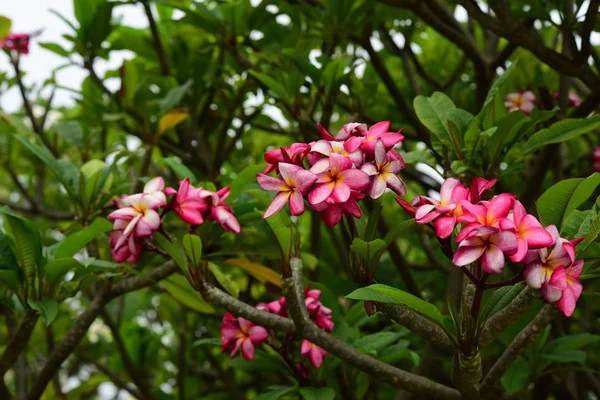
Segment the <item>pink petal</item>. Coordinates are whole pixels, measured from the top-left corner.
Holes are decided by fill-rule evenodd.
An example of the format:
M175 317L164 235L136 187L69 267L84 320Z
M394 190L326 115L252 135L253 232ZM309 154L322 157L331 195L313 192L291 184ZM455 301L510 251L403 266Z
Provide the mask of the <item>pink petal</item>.
M355 151L363 144L365 137L361 136L353 136L351 137L345 141L344 146L345 150L351 153Z
M369 187L368 193L371 198L376 199L382 196L387 188L387 184L384 178L380 175L377 175L372 178L371 183Z
M565 266L559 266L553 271L549 281L548 280L548 285L553 288L559 290L563 291L568 288L567 278L567 274Z
M370 163L366 163L362 165L360 169L364 172L370 176L376 175L378 174L378 170L376 166L374 164Z
M178 201L183 201L187 196L188 198L188 192L191 186L189 178L186 178L180 182L180 184L177 196Z
M391 174L385 174L385 181L387 185L387 187L394 191L396 194L403 195L406 193L406 188L404 183L398 176Z
M139 212L132 207L125 207L127 208L122 208L115 211L108 215L107 218L113 220L117 220L121 219L126 220L130 220L136 217L139 213Z
M527 241L526 240L522 238L518 238L517 243L518 247L517 248L517 252L514 254L510 256L511 261L516 262L521 262L525 257L527 255L528 249Z
M546 227L547 232L550 234L553 239L553 245L557 242L560 237L557 227L554 225L550 225Z
M287 163L279 163L278 165L281 176L288 186L295 187L294 181L294 177L297 171L304 169L296 165L291 164Z
M454 255L452 262L458 266L464 266L469 264L479 259L486 249L486 247L482 245L478 246L465 246L459 247Z
M203 223L204 219L202 213L196 208L189 207L184 209L178 208L180 209L175 209L176 212L183 221L189 224L194 225L199 225Z
M176 194L177 192L177 190L171 187L167 187L164 191L167 195Z
M450 236L454 230L456 223L456 217L448 217L442 216L435 220L434 225L436 229L436 235L441 238L446 238Z
M315 174L320 174L329 169L330 165L330 163L329 158L323 158L319 160L314 164L312 166L309 171Z
M329 159L330 169L333 176L337 175L343 171L347 170L353 167L353 163L348 157L335 153L331 153Z
M346 203L342 204L342 208L345 213L350 215L358 219L362 217L362 212L359 205L358 204L355 200L351 198Z
M489 219L491 215L491 219L497 220L501 218L506 218L513 205L515 196L511 194L507 193L503 193L493 198L488 204L488 210L487 214Z
M317 184L312 190L309 194L308 199L310 204L317 204L321 203L330 197L336 185L332 182L329 183Z
M319 349L317 348L313 348L311 352L309 354L309 359L311 363L314 367L318 369L322 365L323 359L323 355Z
M579 279L580 276L583 268L584 264L583 260L576 260L568 269L567 267L567 272L570 278L575 279Z
M553 303L559 300L564 292L556 289L552 288L546 284L542 284L542 293L544 298L546 302L551 303Z
M540 289L545 280L545 275L544 270L542 264L537 263L527 265L523 273L524 280L530 287L536 289Z
M370 180L368 175L364 172L358 169L347 169L342 172L338 177L338 179L342 180L349 188L360 191L365 189L368 187Z
M317 126L322 138L326 140L330 140L333 141L334 139L334 138L330 132L325 128L322 125L318 124Z
M162 177L155 177L146 183L143 190L144 193L150 193L162 191L164 188L164 181Z
M258 345L268 338L268 332L264 327L260 326L253 326L250 330L249 339L250 337L250 339L254 345Z
M233 214L228 211L223 207L213 207L212 214L216 217L214 217L220 224L224 229L232 232L238 234L241 230L240 224Z
M311 151L319 153L327 156L331 153L332 149L332 145L326 140L320 140L316 142L314 142L311 146Z
M292 192L279 192L275 197L268 208L263 215L263 219L268 218L280 210L287 202Z
M565 316L569 317L573 314L576 307L576 303L579 296L576 296L574 292L569 287L567 290L563 291L561 296L557 303L558 309L562 311Z
M374 156L376 165L381 169L386 162L386 152L384 144L382 140L378 138L376 141L374 152Z
M517 237L513 232L507 231L502 231L492 235L489 240L502 251L508 255L512 255L517 252L518 246Z
M147 194L145 194L141 197L140 202L140 204L147 208L151 210L155 210L165 205L165 200L156 196L151 195Z
M242 343L242 355L246 360L251 361L253 360L254 356L254 346L251 340L249 339L244 339Z
M302 195L299 191L295 190L294 190L289 197L289 206L291 214L295 216L298 216L304 213L304 199Z
M390 121L381 121L376 123L370 127L368 133L374 135L379 135L385 133L389 130L390 125Z
M148 210L144 216L139 220L137 224L135 233L136 237L142 237L151 235L153 232L159 228L161 220L159 214L152 210Z
M517 200L514 201L513 210L513 218L516 225L520 225L522 220L524 219L527 214L527 212L522 204L522 203Z
M342 217L342 209L338 204L332 205L323 211L322 215L322 219L325 224L329 227L333 227L341 221Z
M301 346L301 354L304 355L308 354L312 349L312 343L305 339L303 339Z
M301 170L297 170L294 176L294 182L298 191L303 194L306 194L317 180L317 176L311 172L303 169L299 169Z
M404 139L403 135L398 133L388 132L389 133L384 133L378 136L383 142L386 147L390 147L395 145L400 142Z
M527 232L526 239L528 246L533 249L538 249L551 246L553 242L552 236L540 225L540 227L533 227L529 228ZM529 215L527 217L535 218L533 216Z
M482 265L485 270L489 273L494 274L499 274L503 272L505 262L504 255L503 251L495 245L488 245L488 246L482 258Z

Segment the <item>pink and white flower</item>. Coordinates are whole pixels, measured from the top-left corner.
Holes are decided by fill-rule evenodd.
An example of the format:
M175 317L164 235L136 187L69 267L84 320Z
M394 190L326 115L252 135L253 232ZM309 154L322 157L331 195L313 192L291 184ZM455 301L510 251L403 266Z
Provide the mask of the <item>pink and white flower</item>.
M462 220L469 222L460 231L456 238L457 243L476 234L479 229L483 227L490 227L499 228L501 221L507 218L509 213L512 209L515 198L515 195L508 193L503 193L488 201L481 201L477 204L473 204L467 201L462 201L461 203L464 214Z
M311 172L293 164L279 163L279 169L283 179L274 178L264 174L258 174L256 177L259 184L264 190L279 192L275 197L263 216L263 218L268 218L277 212L288 202L290 210L292 215L301 215L304 211L304 195L308 193L312 186L317 180L317 176Z
M310 205L316 205L325 201L330 198L335 202L340 203L344 203L349 200L352 190L363 191L369 184L369 177L365 172L354 168L352 161L348 158L335 153L331 153L330 158L318 161L310 170L317 175L316 185L309 194L308 198Z
M364 151L370 154L374 152L377 139L381 139L386 148L390 148L395 145L401 142L404 138L401 132L388 132L390 125L390 121L383 121L375 124L365 131L362 124L358 126L344 127L342 136L339 132L335 138L339 140L343 138L345 141L344 146L348 152L352 152L360 147Z
M398 175L404 166L400 160L391 158L387 153L382 139L377 139L374 152L374 162L370 163L366 163L362 165L361 170L368 174L372 178L368 188L368 192L371 198L376 199L382 196L386 189L389 188L400 195L404 195L406 191L406 187Z
M461 241L452 261L456 266L465 266L481 258L483 267L486 272L493 274L498 274L502 273L505 263L504 254L511 256L517 252L518 247L516 235L510 231L501 231L497 228L486 226L478 229L478 231L467 239Z
M504 103L509 113L514 111L519 110L525 114L530 114L535 106L537 101L535 95L529 90L516 93L512 93L508 94Z
M317 369L321 367L324 357L328 354L325 350L309 341L305 339L303 339L301 347L301 353L303 357L307 357L313 366Z
M310 144L300 143L294 143L288 147L270 150L265 153L264 158L268 165L263 172L263 174L267 174L274 170L279 173L278 164L281 163L290 163L295 165L302 166L302 161L311 148Z
M164 191L168 194L176 194L172 206L173 211L185 222L192 225L201 225L204 221L203 213L207 210L208 206L207 201L199 197L202 190L201 188L196 188L190 184L189 178L186 178L181 181L178 190L170 187Z
M226 204L225 201L229 195L231 190L229 186L226 186L216 192L205 190L200 190L199 197L207 202L208 207L204 214L207 220L211 221L215 221L221 225L223 229L238 234L241 230L240 224L234 215L233 210L230 205Z
M575 309L577 301L583 291L583 287L579 280L583 267L583 260L578 260L566 269L563 265L556 268L552 274L548 283L548 286L554 289L562 292L560 297L557 302L557 306L568 318L572 315Z
M231 349L230 354L233 357L241 347L242 356L249 361L253 360L254 356L254 347L259 345L265 341L268 337L268 332L264 327L256 325L252 322L241 317L236 318L228 312L224 315L221 327L221 332L222 352Z

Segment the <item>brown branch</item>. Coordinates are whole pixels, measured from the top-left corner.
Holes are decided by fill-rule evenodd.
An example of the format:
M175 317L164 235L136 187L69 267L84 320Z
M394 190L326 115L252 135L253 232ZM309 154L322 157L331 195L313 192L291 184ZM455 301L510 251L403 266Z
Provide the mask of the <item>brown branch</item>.
M29 310L22 320L16 333L10 342L9 342L0 358L0 378L4 376L8 369L15 363L26 347L32 334L39 317L38 311Z
M318 328L309 318L304 299L304 286L302 278L302 261L294 257L290 262L292 276L283 280L283 290L290 314L296 326L298 332L303 337L326 350L333 355L358 369L392 385L411 392L438 399L460 399L461 397L458 391L425 378L405 371L382 362L355 349Z
M161 40L159 31L151 8L147 0L140 0L143 6L149 23L150 31L151 31L153 44L157 54L158 61L160 66L161 74L164 76L170 76L168 60Z
M557 310L555 306L551 304L546 304L536 316L513 340L501 356L492 367L485 377L480 387L480 392L484 394L491 389L494 383L500 378L523 351L534 342L543 331L546 326L557 314Z
M511 18L501 19L492 17L481 10L475 0L458 0L459 4L466 8L470 16L479 22L483 28L488 29L498 35L528 50L532 53L541 61L560 73L566 75L579 78L589 86L594 87L600 86L600 76L594 73L587 63L576 62L553 50L545 46L543 40L517 21ZM490 4L493 8L501 11L499 16L506 15L503 7L498 7L498 0L491 0Z
M479 339L479 343L482 348L486 346L494 340L507 328L511 325L523 315L525 314L534 301L538 299L540 295L540 291L526 286L507 306L490 317L482 329Z
M82 354L76 355L84 362L92 365L99 371L105 375L110 379L113 384L129 393L134 397L138 399L142 399L142 395L121 379L119 375L112 371L107 367L92 358Z

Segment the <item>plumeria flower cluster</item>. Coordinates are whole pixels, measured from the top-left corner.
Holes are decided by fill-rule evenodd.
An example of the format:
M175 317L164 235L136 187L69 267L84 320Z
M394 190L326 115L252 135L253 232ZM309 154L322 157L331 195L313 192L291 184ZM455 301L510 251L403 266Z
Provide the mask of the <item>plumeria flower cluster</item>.
M489 200L480 200L481 195L495 184L495 180L488 181L476 176L468 189L455 178L447 178L441 187L439 200L423 196L417 196L410 205L400 198L395 199L405 210L415 217L416 222L420 224L432 223L437 237L443 239L450 237L459 226L455 239L458 244L452 260L457 267L464 267L477 262L488 274L501 274L507 261L524 264L523 278L532 288L541 288L547 302L557 302L558 308L568 316L572 314L581 291L581 286L578 281L584 262L575 260L575 246L580 239L570 241L559 237L556 227L552 225L544 228L537 218L527 212L514 194L504 193L495 196Z
M579 107L582 101L580 97L574 92L573 91L569 91L568 98L568 106L571 107ZM552 96L555 101L558 101L559 97L559 91L555 91Z
M597 172L600 172L600 146L596 146L593 151L593 170Z
M288 147L269 151L265 155L265 160L268 164L263 173L257 175L257 180L262 189L278 192L263 216L267 218L281 210L287 202L292 215L301 215L305 210L305 199L312 209L322 213L322 218L326 225L332 227L340 222L344 213L359 219L362 213L357 201L368 195L374 199L381 197L388 188L402 196L405 192L405 185L398 175L404 167L404 161L398 152L393 147L402 141L404 137L401 132L389 132L390 121L375 123L370 129L366 124L356 123L347 124L334 136L322 126L318 126L322 139L311 143L295 143ZM273 171L282 178L266 175Z
M216 192L193 187L188 178L181 181L178 189L165 188L163 177L157 177L146 183L141 194L124 195L114 203L118 209L107 216L115 222L110 236L111 254L115 261L137 263L140 254L146 242L151 239L153 232L161 228L162 216L172 210L185 222L191 225L200 225L206 220L217 221L223 228L236 234L240 232L240 226L233 213L231 207L224 202L228 196L230 189L226 187ZM168 195L173 195L170 199L166 199Z
M525 114L530 114L536 105L537 101L536 97L531 90L524 90L514 93L509 93L506 98L504 103L509 113L515 111L519 110Z
M224 315L221 327L221 333L222 351L229 351L232 358L241 347L242 356L247 360L251 361L254 357L254 347L266 342L273 347L281 347L281 350L289 350L289 340L278 339L275 331L269 334L268 330L240 317L236 318L229 312ZM321 291L306 287L305 292L305 305L314 324L327 332L331 332L334 327L331 310L320 302ZM313 367L318 369L327 355L326 351L307 340L303 339L300 346L300 353L303 358L309 360ZM288 314L285 297L268 303L259 303L255 308L268 312L287 318ZM292 366L301 375L306 376L308 371L301 361Z
M29 54L29 49L30 39L40 34L41 30L31 33L10 33L1 40L0 41L0 48L11 51L15 51L20 54Z

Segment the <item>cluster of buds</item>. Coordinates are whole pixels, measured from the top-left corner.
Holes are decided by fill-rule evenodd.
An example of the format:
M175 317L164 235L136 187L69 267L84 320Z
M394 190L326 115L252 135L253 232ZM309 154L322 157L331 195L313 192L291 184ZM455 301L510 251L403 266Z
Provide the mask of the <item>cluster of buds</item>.
M593 151L593 170L597 172L600 172L600 146L596 146Z
M278 192L263 216L267 218L279 211L287 202L292 215L300 215L305 211L305 199L311 208L321 213L323 221L327 226L332 227L340 222L344 214L359 218L363 215L357 201L368 195L374 199L379 198L388 188L400 195L404 195L406 187L398 175L404 167L404 162L398 151L392 148L404 139L401 132L389 132L390 121L375 123L369 129L366 124L354 123L345 124L335 137L323 127L318 126L322 139L311 143L295 143L288 147L269 151L265 155L265 161L269 164L262 173L257 175L257 180L262 189ZM272 171L280 175L281 179L266 175Z
M535 95L531 90L522 90L515 93L509 93L506 98L504 103L508 113L519 110L525 114L530 114L538 102ZM580 97L574 91L569 91L568 98L568 107L578 107L582 101ZM559 98L559 91L555 91L552 95L553 100L557 102Z
M524 263L523 277L529 286L542 289L546 301L552 303L557 302L557 306L565 315L570 316L573 312L582 288L578 281L583 265L583 261L575 261L575 246L582 238L571 241L559 237L556 227L552 225L544 228L537 218L527 213L524 207L513 194L503 193L495 196L489 201L480 200L480 196L495 184L495 180L489 181L475 177L469 189L454 178L446 179L441 187L440 201L422 196L416 197L410 205L398 197L397 202L408 212L415 217L416 222L420 224L432 223L438 238L445 239L451 236L457 226L460 228L454 240L459 244L451 262L460 268L473 263L481 265L488 274L502 274L508 257L512 263Z
M110 237L111 249L111 255L115 261L137 263L140 254L146 242L151 239L153 232L161 228L162 216L172 209L185 222L191 225L201 225L205 219L216 221L225 229L236 233L240 233L240 226L234 215L230 206L224 203L229 194L229 188L225 187L216 193L205 189L193 187L187 178L181 182L178 190L169 187L165 189L162 177L156 177L145 185L142 193L130 195L124 195L114 203L118 209L107 216L114 221L113 230ZM158 209L162 209L162 214L158 213ZM168 200L167 195L174 195Z
M254 357L254 347L264 343L268 344L282 351L289 351L291 337L288 335L282 338L277 338L277 332L273 331L269 334L268 330L240 317L236 318L228 312L224 315L221 327L221 333L222 351L229 351L232 358L241 347L242 356L247 360L251 361ZM306 287L305 292L305 305L314 324L327 332L331 332L335 326L332 320L332 311L320 302L321 291ZM303 338L300 348L300 353L303 359L308 359L314 368L319 368L328 352ZM268 312L287 318L288 314L285 298L281 298L269 303L259 303L255 308ZM305 378L308 374L308 370L301 361L293 364L293 369Z

